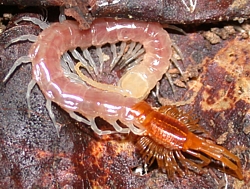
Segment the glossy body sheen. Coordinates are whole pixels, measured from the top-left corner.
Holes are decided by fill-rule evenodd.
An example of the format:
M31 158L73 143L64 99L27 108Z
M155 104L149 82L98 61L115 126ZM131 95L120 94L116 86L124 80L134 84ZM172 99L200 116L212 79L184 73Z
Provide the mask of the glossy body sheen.
M195 123L188 123L189 121L185 124L185 119L190 117L178 111L171 115L172 109L174 107L162 107L157 111L153 110L147 103L142 101L136 104L132 109L136 110L132 113L136 120L138 120L142 127L147 130L142 134L147 137L142 137L138 142L140 150L147 158L148 163L151 164L152 160L156 159L159 167L168 173L172 177L175 172L184 177L184 173L178 165L179 164L187 169L194 166L196 170L201 171L202 167L207 166L211 161L210 157L221 162L225 165L225 169L222 168L222 170L235 176L242 180L243 178L241 166L239 158L224 148L215 144L210 140L198 136L192 133L196 131L203 132L202 128ZM202 161L198 163L186 159L181 152L184 152ZM176 162L178 158L179 163Z
M243 177L239 158L234 155L224 148L194 134L193 131L202 129L194 124L186 125L181 116L173 116L166 111L164 107L159 110L153 110L150 105L143 101L141 101L141 97L147 95L166 71L169 65L169 60L171 57L171 43L167 32L157 23L149 23L140 21L120 20L102 18L94 21L89 30L80 30L77 23L73 21L67 21L53 24L42 32L28 53L32 63L33 80L38 84L46 99L56 103L69 113L76 112L91 120L98 116L101 117L112 125L117 129L117 119L126 125L129 129L126 130L122 129L121 133L128 133L131 131L135 134L145 137L138 141L140 149L144 155L157 160L159 167L165 170L170 175L176 172L183 176L183 173L178 165L176 158L186 168L193 166L200 169L210 163L210 158L218 160L224 164L226 168L230 170L234 176L242 179ZM108 90L99 89L82 83L77 82L65 76L60 64L61 56L67 51L78 47L85 48L92 46L101 46L107 43L116 43L120 41L135 41L143 44L146 51L143 61L128 71L121 79L119 86L122 89L120 93L112 92ZM202 163L197 163L187 159L183 156L181 152L185 152L202 161ZM145 90L137 97L136 92L142 85ZM132 95L123 95L123 90ZM136 82L140 83L136 89Z
M70 49L73 49L77 47L86 48L92 46L100 46L109 43L115 43L121 41L134 41L142 43L146 51L143 62L138 65L135 65L132 69L120 78L118 85L118 87L128 93L133 97L140 98L144 98L155 85L155 84L167 70L170 64L171 50L171 42L167 33L158 23L133 22L126 20L102 19L96 19L89 30L80 30L76 22L69 21L65 21L62 23L53 24L47 29L42 32L39 37L30 50L30 54L33 64L36 65L33 70L34 75L36 80L40 86L47 86L47 83L53 82L53 80L63 79L63 72L58 70L59 68L59 59L64 52ZM48 69L48 72L43 71L42 65L51 60L58 60L53 64L47 65ZM48 78L55 71L58 73L56 78ZM83 93L72 93L76 96L82 96ZM44 74L38 74L41 70ZM64 82L60 82L56 84L59 85ZM51 52L50 54L46 52Z

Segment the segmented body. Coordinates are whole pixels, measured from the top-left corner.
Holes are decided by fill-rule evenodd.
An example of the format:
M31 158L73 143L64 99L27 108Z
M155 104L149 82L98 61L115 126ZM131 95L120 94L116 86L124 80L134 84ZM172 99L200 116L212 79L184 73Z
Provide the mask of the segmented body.
M241 179L243 179L241 166L239 158L224 148L215 144L212 141L194 134L194 132L205 132L197 123L196 120L192 120L188 115L179 111L174 107L170 106L162 107L157 111L153 110L147 103L142 101L136 104L133 108L134 112L131 112L133 116L145 130L142 137L138 140L137 145L149 165L155 160L157 161L159 167L172 178L175 172L184 177L185 173L181 167L200 172L204 166L206 166L211 162L211 158L222 162L225 167L220 169ZM187 159L182 153L182 152L186 153L200 160L198 162L193 160Z
M44 30L32 46L29 52L29 56L32 62L32 69L33 79L39 86L47 100L55 102L59 105L71 115L75 112L79 113L89 119L92 129L98 134L108 134L113 132L103 132L98 129L94 122L94 117L99 116L112 124L117 132L126 133L132 132L143 136L138 142L138 146L150 164L155 159L157 160L159 167L167 171L170 176L176 172L183 176L184 174L178 164L182 164L186 168L195 167L199 170L210 163L210 157L220 161L227 167L234 172L234 175L241 179L243 178L239 158L232 154L227 150L201 137L196 136L192 131L204 131L195 123L187 123L182 119L186 116L178 116L179 112L175 113L170 109L163 108L158 111L153 110L146 102L140 101L141 95L137 98L136 91L140 90L140 86L148 90L142 92L143 95L147 94L166 71L169 65L169 61L171 56L171 43L166 31L158 23L148 23L137 21L106 19L102 18L95 21L89 30L79 30L77 23L73 21L65 21L61 23L52 24L49 28ZM135 66L123 76L119 85L121 92L113 92L109 90L104 90L92 87L66 76L60 64L60 59L64 52L78 47L85 48L92 46L100 46L106 43L115 43L119 41L128 41L130 40L142 43L146 51L142 63ZM200 164L187 159L183 156L181 152L185 152L201 160ZM118 119L129 128L122 128L117 123ZM82 121L80 117L72 116L76 119ZM123 90L131 94L126 96ZM134 87L130 88L129 84Z
M33 77L46 97L55 102L68 111L75 111L81 113L86 117L90 116L95 117L97 111L105 120L121 118L121 120L126 120L126 112L128 111L126 107L130 107L138 101L136 98L126 98L122 95L101 90L71 82L65 77L60 65L60 60L61 56L65 51L79 47L84 48L92 45L99 46L108 43L114 43L118 41L127 41L129 40L141 42L146 50L143 63L135 66L121 78L120 87L124 90L131 92L137 91L140 86L145 85L149 92L166 71L170 63L169 62L171 55L171 43L166 31L158 24L154 23L136 22L131 22L127 20L121 20L117 21L113 19L97 19L93 24L90 30L79 30L77 23L72 21L65 21L61 23L54 24L40 34L37 40L32 46L30 50L30 55L33 67ZM133 88L127 85L130 84Z

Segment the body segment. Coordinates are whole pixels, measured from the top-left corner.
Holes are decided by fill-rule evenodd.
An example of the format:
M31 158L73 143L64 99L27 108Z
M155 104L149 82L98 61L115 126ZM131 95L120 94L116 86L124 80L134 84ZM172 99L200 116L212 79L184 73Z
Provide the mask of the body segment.
M115 43L121 41L133 41L140 42L146 50L143 60L140 64L136 65L120 79L117 87L122 91L126 91L129 96L142 99L146 97L150 90L154 87L156 83L168 69L170 63L171 51L171 42L167 33L159 24L155 23L137 22L133 22L126 20L102 19L97 19L89 30L80 30L76 22L70 21L65 21L61 23L54 24L40 34L38 39L31 49L30 54L34 67L33 71L34 77L42 88L46 83L46 74L42 77L35 71L41 67L41 59L48 69L47 75L52 72L59 73L56 75L62 75L62 71L60 71L59 62L62 54L69 49L74 49L78 47L85 48L92 46L100 46L109 43ZM52 64L47 64L51 61L55 62ZM137 85L138 82L141 85Z

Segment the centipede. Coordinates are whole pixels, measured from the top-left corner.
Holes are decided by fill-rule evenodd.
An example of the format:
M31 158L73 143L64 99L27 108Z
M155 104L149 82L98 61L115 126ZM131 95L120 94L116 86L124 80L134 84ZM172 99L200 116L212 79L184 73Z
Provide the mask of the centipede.
M195 133L195 131L205 131L194 121L187 121L187 116L172 106L164 106L160 108L153 108L144 100L147 95L160 79L167 70L170 64L171 52L171 41L167 32L159 23L139 21L123 19L103 18L95 19L89 29L85 30L79 29L77 22L68 20L44 26L44 29L37 38L29 36L22 37L12 40L7 46L19 41L32 38L33 43L29 51L28 56L19 58L13 65L3 81L6 82L19 65L30 61L32 64L32 79L28 86L27 95L29 101L30 92L36 83L42 92L46 100L46 106L52 120L56 126L56 122L51 107L51 102L56 103L73 118L78 121L89 125L94 132L99 135L118 133L126 134L131 132L140 137L137 145L146 162L151 165L155 159L159 167L171 177L175 174L183 176L186 169L197 169L200 171L204 167L208 166L212 160L221 162L225 168L221 170L234 176L241 180L243 179L241 164L239 158L223 147L218 145L214 142ZM83 51L90 46L97 46L97 48L105 44L114 44L120 41L125 42L131 41L142 44L145 52L141 61L137 64L133 65L129 71L123 75L117 86L110 88L93 84L80 76L79 67L83 66L88 70L88 64L80 63L74 69L78 70L77 74L67 72L61 65L61 59L67 51L73 50L80 47ZM94 121L97 116L102 118L113 126L114 130L100 130ZM187 158L182 154L185 153L197 160ZM122 127L120 123L124 124L126 128Z

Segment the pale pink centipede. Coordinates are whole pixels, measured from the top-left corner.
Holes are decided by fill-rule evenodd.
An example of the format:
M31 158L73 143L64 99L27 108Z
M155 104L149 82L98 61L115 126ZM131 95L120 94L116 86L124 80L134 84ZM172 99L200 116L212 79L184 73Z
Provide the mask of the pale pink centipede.
M32 63L33 84L37 83L48 102L52 101L58 104L74 118L79 121L91 124L92 129L99 134L108 134L112 131L102 131L97 128L94 121L95 116L99 116L110 123L119 132L128 133L130 130L136 134L142 133L144 129L137 125L133 117L129 116L131 107L145 97L167 70L170 64L171 52L171 42L167 32L157 23L149 23L141 21L133 21L124 19L118 20L110 18L101 18L95 20L89 30L80 30L76 22L67 20L61 23L57 23L53 24L40 33L36 41L32 46L29 52L29 57ZM81 84L72 80L65 76L60 64L60 59L64 52L68 50L78 48L76 47L86 48L90 46L100 46L107 43L115 43L121 41L134 41L142 44L146 52L142 62L134 67L121 78L120 85L117 90L121 90L120 94L116 92L106 91L89 86ZM116 120L119 120L130 128L123 129L117 124ZM89 122L77 116L74 111L88 118ZM54 119L50 109L48 107L52 120ZM126 91L128 95L124 96Z

